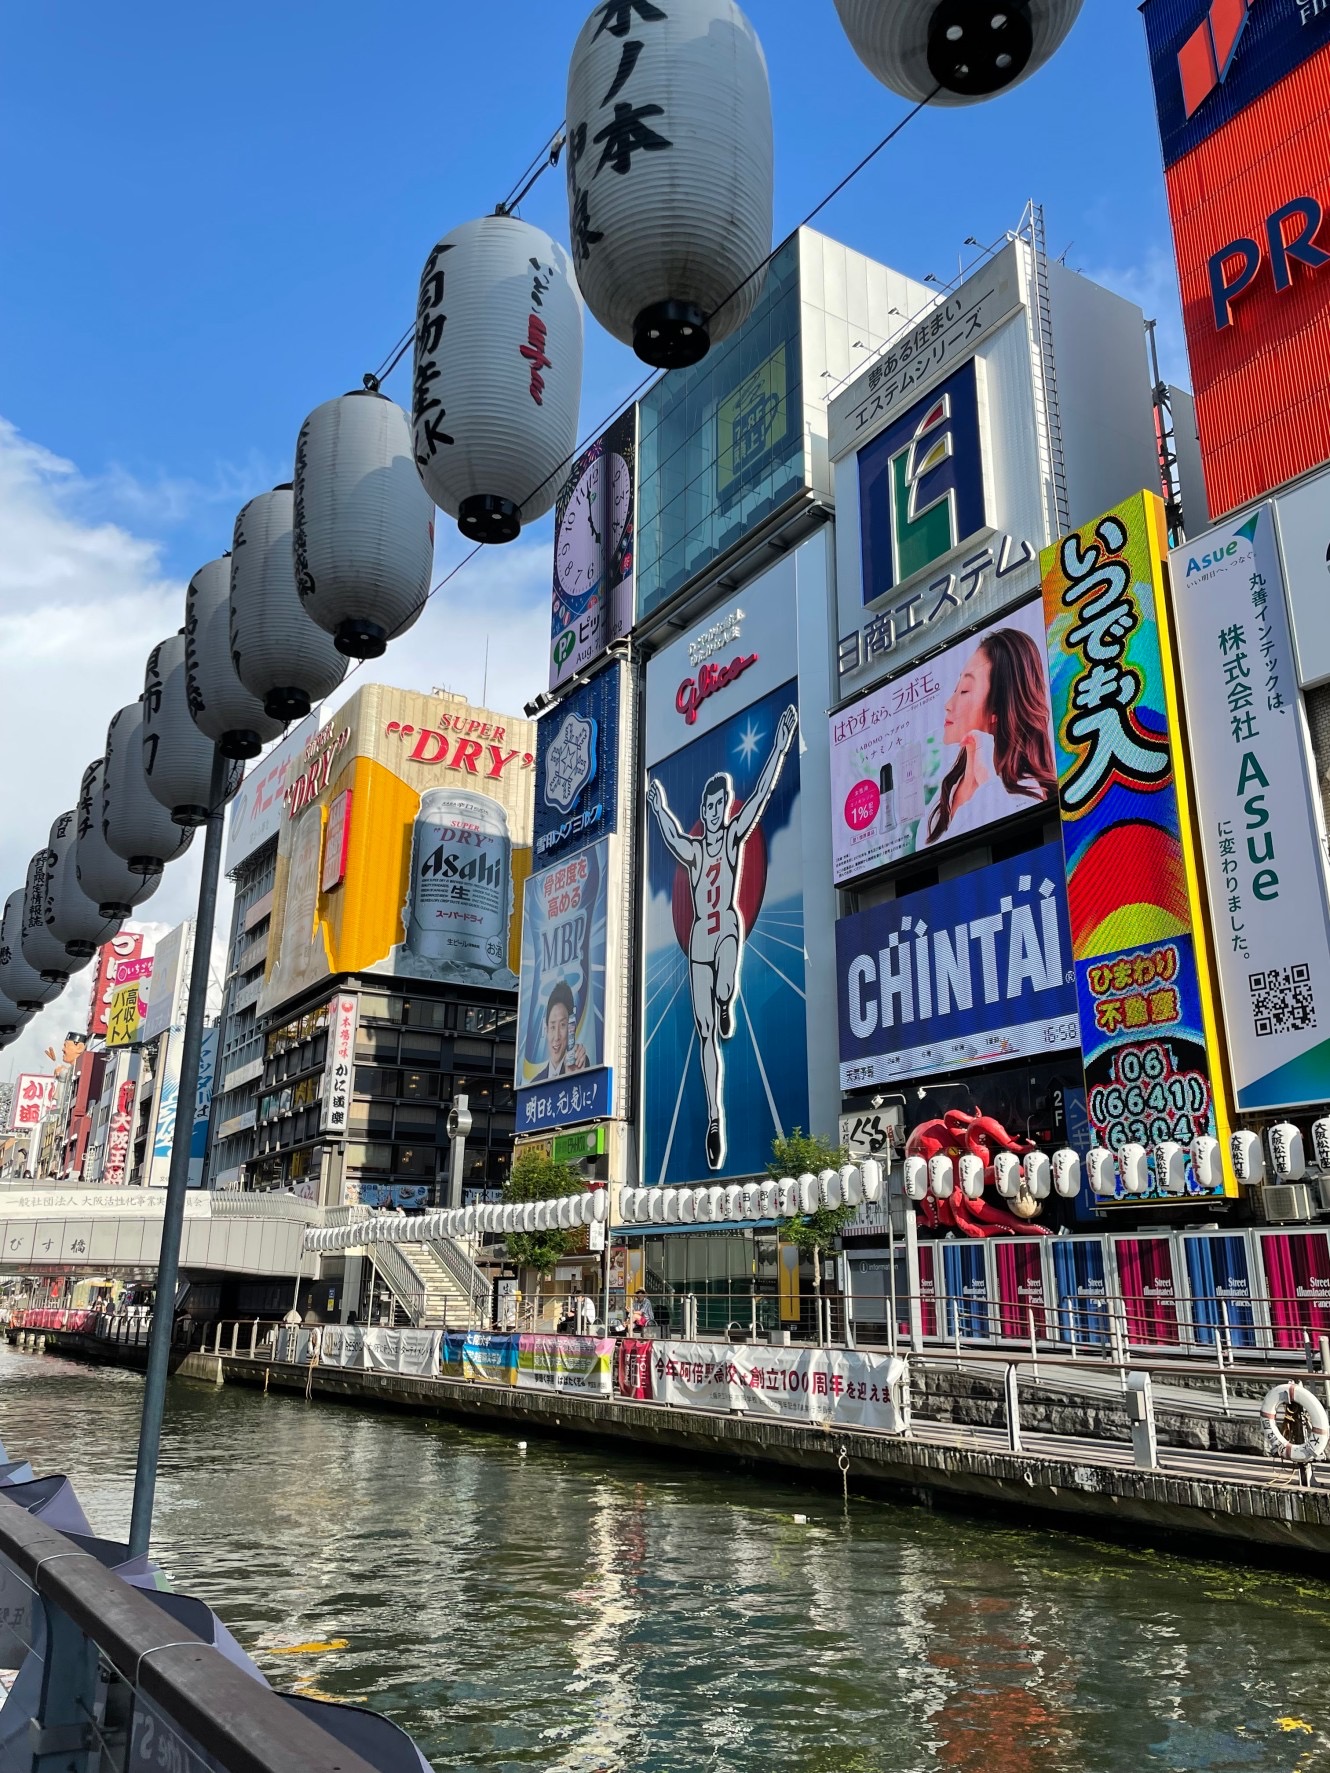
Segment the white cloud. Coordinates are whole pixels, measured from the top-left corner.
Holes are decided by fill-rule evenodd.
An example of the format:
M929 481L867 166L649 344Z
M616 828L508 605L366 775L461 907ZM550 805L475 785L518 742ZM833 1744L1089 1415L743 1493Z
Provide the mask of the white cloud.
M1183 327L1175 264L1171 250L1164 246L1154 246L1135 264L1106 266L1078 266L1087 277L1138 305L1146 318L1156 320L1156 340L1162 375L1167 383L1190 389L1191 380Z

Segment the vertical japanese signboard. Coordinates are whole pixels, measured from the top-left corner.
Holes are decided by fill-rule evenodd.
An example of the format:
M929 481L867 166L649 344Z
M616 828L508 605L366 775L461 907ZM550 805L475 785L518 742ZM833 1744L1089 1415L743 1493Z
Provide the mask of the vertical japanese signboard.
M329 1029L321 1120L322 1131L343 1136L348 1129L357 1024L358 1002L356 995L348 993L336 996L330 1005Z
M36 1130L55 1106L59 1080L53 1075L20 1074L15 1079L12 1101L12 1130Z
M1296 679L1283 581L1270 505L1196 538L1171 556L1173 598L1202 841L1236 1102L1240 1111L1253 1111L1324 1102L1330 1095L1330 928L1322 821Z
M1090 1125L1095 1141L1111 1148L1212 1135L1227 1144L1228 1119L1198 879L1190 858L1190 819L1163 591L1164 508L1153 494L1141 493L1066 536L1041 555L1063 839ZM1188 1191L1198 1189L1188 1164Z

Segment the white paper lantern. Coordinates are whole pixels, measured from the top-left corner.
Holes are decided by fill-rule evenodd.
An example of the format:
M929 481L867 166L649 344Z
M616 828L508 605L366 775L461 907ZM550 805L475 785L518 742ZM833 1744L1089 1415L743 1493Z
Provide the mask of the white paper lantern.
M120 709L108 726L102 801L102 830L109 848L139 874L159 873L165 864L182 854L192 841L192 829L175 825L168 811L150 794L144 770L143 711L141 700Z
M737 1185L727 1185L724 1190L723 1205L724 1216L728 1220L736 1220L742 1216L743 1204L742 1189Z
M916 1202L925 1199L929 1191L929 1175L927 1162L921 1155L912 1155L905 1158L903 1168L903 1187L907 1198Z
M865 1201L872 1203L876 1202L884 1197L884 1175L882 1163L875 1159L867 1159L858 1167Z
M1052 1184L1050 1161L1046 1153L1036 1150L1024 1155L1022 1162L1022 1174L1026 1191L1036 1202L1049 1198Z
M155 893L162 877L160 869L150 873L133 869L107 846L102 823L102 810L104 798L104 760L99 758L86 768L81 779L75 851L77 880L81 889L103 916L123 918Z
M1300 1180L1306 1173L1305 1150L1303 1136L1299 1128L1290 1121L1273 1124L1268 1131L1268 1144L1274 1172L1280 1183Z
M1074 1198L1079 1195L1082 1181L1082 1165L1080 1156L1074 1149L1063 1147L1054 1152L1052 1160L1053 1188L1060 1198Z
M186 596L185 646L186 680L190 715L198 729L228 757L242 759L258 757L264 745L282 733L285 721L266 714L261 700L241 684L232 654L230 625L231 559L230 554L201 566L191 579Z
M713 1221L719 1221L724 1217L726 1204L725 1197L725 1187L718 1185L713 1185L706 1190L708 1198L708 1216Z
M588 305L601 324L652 366L675 369L697 361L748 317L757 302L771 245L773 202L773 137L770 91L764 54L753 26L733 0L669 0L664 6L594 6L574 45L568 76L566 164L570 234L579 283Z
M743 1186L741 1193L741 1215L745 1218L757 1219L761 1214L761 1186L756 1183L750 1183Z
M197 826L207 823L215 747L190 717L185 658L186 643L183 631L160 642L150 653L145 670L143 709L144 774L151 794L178 825ZM224 792L225 800L231 799L243 780L243 763L231 763Z
M1249 1129L1237 1128L1230 1134L1230 1150L1234 1171L1238 1180L1256 1186L1264 1180L1266 1168L1263 1148L1259 1135Z
M1191 1141L1190 1152L1194 1180L1199 1189L1208 1191L1222 1187L1223 1179L1220 1142L1209 1135L1198 1135ZM1317 1128L1325 1123L1318 1122L1313 1124L1313 1134L1315 1139ZM1330 1157L1330 1140L1324 1147ZM1318 1140L1318 1159L1322 1147Z
M416 321L412 420L415 463L427 493L472 541L507 542L552 506L576 446L583 349L582 307L567 252L540 229L509 215L491 215L463 224L437 242L422 271Z
M294 554L297 589L307 615L351 658L382 656L388 642L414 624L428 600L433 559L433 505L416 471L410 419L403 409L376 390L362 389L323 403L306 418L297 440L293 486Z
M44 978L63 986L71 974L87 964L87 957L77 960L67 955L63 944L58 942L47 926L45 917L48 861L51 853L45 847L34 854L28 865L23 901L20 941L24 960Z
M780 1217L789 1218L795 1216L800 1211L800 1197L798 1181L792 1178L782 1178L778 1185L778 1213Z
M763 1218L774 1218L779 1211L780 1190L778 1181L770 1180L760 1185L760 1197L759 1216Z
M845 1203L839 1170L828 1169L818 1173L820 1203L829 1210L838 1209Z
M0 924L0 992L22 1011L34 1011L53 1001L63 989L64 980L46 980L24 957L21 942L24 894L23 889L15 889L6 900Z
M839 1174L843 1204L857 1208L865 1199L862 1174L856 1165L846 1165L841 1167Z
M695 1222L697 1217L697 1201L695 1191L687 1188L677 1189L679 1197L678 1209L679 1223L690 1224Z
M1184 1147L1175 1141L1161 1141L1153 1147L1155 1183L1158 1189L1173 1195L1184 1195L1187 1191L1186 1163L1187 1153Z
M122 918L104 916L82 889L77 874L77 811L71 810L60 815L52 824L47 846L51 860L48 867L45 918L51 934L74 961L90 960L98 948L119 932Z
M1023 1182L1023 1174L1020 1160L1015 1153L1008 1151L1000 1151L993 1156L993 1167L996 1189L1002 1198L1012 1200L1018 1198Z
M973 1153L964 1153L959 1160L960 1184L962 1192L967 1199L977 1200L982 1198L985 1182L983 1160Z
M1113 1152L1105 1147L1092 1146L1087 1152L1085 1166L1091 1192L1102 1198L1114 1197L1117 1190L1117 1167Z
M1013 86L1037 70L1055 53L1077 18L1083 0L948 0L835 0L841 23L856 53L875 78L906 99L944 107L975 103Z
M299 597L295 575L293 532L293 495L291 485L279 486L250 500L237 515L233 536L230 602L230 642L234 664L242 685L260 699L267 715L288 722L308 714L313 703L330 694L342 680L349 664L328 635L310 620Z
M952 1160L949 1156L937 1154L928 1159L928 1176L930 1192L938 1199L948 1199L955 1190L955 1173Z
M800 1214L809 1214L818 1210L820 1204L817 1180L813 1174L805 1172L797 1178L798 1188L799 1208Z
M648 1191L646 1205L646 1220L651 1223L660 1223L663 1218L664 1190L660 1188L653 1188Z
M666 1190L663 1206L665 1223L676 1224L680 1222L683 1191L676 1187Z
M1117 1153L1120 1179L1126 1194L1137 1195L1146 1193L1149 1187L1148 1154L1139 1143L1129 1142L1121 1147Z

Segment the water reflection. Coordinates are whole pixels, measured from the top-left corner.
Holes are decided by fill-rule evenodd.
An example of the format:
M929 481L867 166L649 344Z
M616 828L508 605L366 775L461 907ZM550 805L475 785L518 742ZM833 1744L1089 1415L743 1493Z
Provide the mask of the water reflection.
M239 1390L175 1384L171 1396L159 1492L159 1551L176 1584L211 1602L277 1684L318 1695L369 1700L409 1728L441 1769L548 1769L552 1773L772 1773L1115 1773L1120 1770L1311 1769L1330 1765L1330 1707L1316 1678L1330 1623L1330 1590L1317 1583L869 1503L851 1504L755 1479L535 1441L524 1455L509 1438ZM0 1436L41 1469L69 1472L96 1531L123 1535L128 1523L140 1387L135 1377L0 1352Z

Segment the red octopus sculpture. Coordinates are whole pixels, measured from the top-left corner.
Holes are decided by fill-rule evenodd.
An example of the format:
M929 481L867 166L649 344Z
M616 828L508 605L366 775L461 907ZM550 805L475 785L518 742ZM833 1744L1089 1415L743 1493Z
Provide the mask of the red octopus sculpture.
M1040 1210L1038 1202L1024 1195L1016 1202L1014 1212L985 1198L970 1199L960 1187L957 1159L971 1153L983 1162L986 1186L994 1186L993 1156L998 1149L1022 1155L1036 1148L1032 1142L1014 1137L994 1118L954 1109L913 1129L906 1140L905 1155L929 1159L939 1155L949 1158L953 1166L953 1187L950 1196L939 1198L931 1190L918 1205L920 1219L929 1228L949 1228L971 1238L998 1235L1048 1235L1047 1228L1031 1223L1028 1217L1019 1216L1023 1207L1031 1216Z

